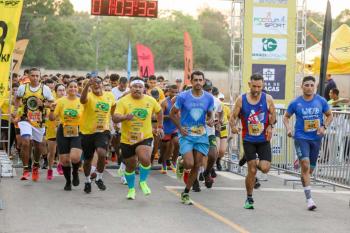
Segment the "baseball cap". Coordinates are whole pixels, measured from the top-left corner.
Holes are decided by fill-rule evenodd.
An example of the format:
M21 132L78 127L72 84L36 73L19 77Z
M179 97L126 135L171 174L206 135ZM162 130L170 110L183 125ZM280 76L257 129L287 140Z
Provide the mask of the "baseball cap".
M225 99L225 97L223 93L219 93L218 98L221 99Z

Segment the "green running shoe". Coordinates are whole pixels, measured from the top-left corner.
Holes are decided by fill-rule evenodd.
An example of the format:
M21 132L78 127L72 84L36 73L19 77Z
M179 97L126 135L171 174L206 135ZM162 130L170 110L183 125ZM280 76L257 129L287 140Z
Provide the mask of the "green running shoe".
M192 205L193 203L193 202L190 198L188 193L183 193L185 192L181 193L181 202L186 205Z
M130 189L128 190L127 199L130 200L135 200L136 194L135 188Z
M146 181L141 182L139 183L142 191L143 191L144 195L146 195L146 196L151 194L151 190L147 184Z
M254 201L252 199L248 199L245 201L244 208L247 209L254 209L254 205L253 207Z
M176 165L177 163L176 169L176 173L177 179L181 180L183 175L184 170L183 161L181 156L180 155L177 159Z

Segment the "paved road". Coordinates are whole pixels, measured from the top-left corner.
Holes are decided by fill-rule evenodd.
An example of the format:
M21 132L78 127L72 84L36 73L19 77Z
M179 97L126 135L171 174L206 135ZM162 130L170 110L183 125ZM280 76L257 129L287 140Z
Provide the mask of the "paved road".
M152 171L149 182L153 194L148 197L143 196L140 190L137 190L137 196L135 201L129 201L125 199L127 187L120 184L119 178L115 177L116 170L108 170L104 176L108 190L99 192L95 184L90 195L83 194L82 185L70 192L63 191L64 177L56 177L51 183L43 179L36 183L29 181L20 181L18 176L11 178L3 178L0 184L0 198L4 203L4 209L0 211L0 233L94 233L125 232L129 233L200 232L234 232L279 233L283 232L298 233L324 233L329 232L350 233L350 210L349 205L350 191L338 190L334 193L330 187L316 187L312 195L319 208L313 212L307 211L303 192L300 187L293 191L291 184L283 186L283 179L272 173L268 177L268 182L262 182L262 188L254 193L255 203L255 210L243 210L243 203L245 198L244 181L242 177L226 172L220 173L212 190L202 187L202 192L190 195L196 203L194 206L185 206L180 203L177 195L183 190L183 184L175 179L175 174L162 175L157 171Z

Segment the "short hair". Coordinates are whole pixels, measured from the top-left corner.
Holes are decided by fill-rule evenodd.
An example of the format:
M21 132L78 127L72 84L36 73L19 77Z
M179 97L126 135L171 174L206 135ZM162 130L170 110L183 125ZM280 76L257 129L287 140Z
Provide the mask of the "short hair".
M30 70L31 69L25 69L23 73L25 76L25 74L29 74Z
M119 83L123 83L124 84L128 82L128 79L125 77L120 77L119 79Z
M195 75L198 76L202 76L204 80L205 78L204 73L200 71L195 71L191 73L190 79L192 80Z
M166 86L168 87L166 88L171 89L178 89L178 88L176 84L170 84Z
M118 81L120 78L121 77L117 74L111 74L109 78L110 78L110 81Z
M250 78L251 82L252 80L257 81L261 80L264 81L264 79L262 75L258 73L254 73L256 74L252 74Z
M70 79L71 78L70 75L66 74L64 74L62 78L63 79Z
M33 67L29 70L30 74L32 71L36 71L40 72L40 69L35 67Z
M219 89L217 87L213 86L212 89L212 93L214 96L219 95Z
M55 81L53 82L58 82L59 80L57 76L53 76L52 78L51 76L51 80Z
M148 80L157 80L157 79L155 75L150 75L152 76L149 76Z
M166 79L162 76L158 76L157 79L157 81L161 81L160 80L164 81Z
M12 78L18 78L18 74L17 73L13 73L12 76Z
M302 84L306 83L304 82L311 81L316 82L316 79L312 76L305 76L302 81Z
M54 83L54 80L52 79L47 79L45 82L45 84Z
M12 83L12 88L18 88L19 87L19 83Z
M85 77L81 76L76 79L77 82L85 80Z
M338 97L339 93L339 89L337 88L333 88L332 90L331 88L332 93L337 95Z

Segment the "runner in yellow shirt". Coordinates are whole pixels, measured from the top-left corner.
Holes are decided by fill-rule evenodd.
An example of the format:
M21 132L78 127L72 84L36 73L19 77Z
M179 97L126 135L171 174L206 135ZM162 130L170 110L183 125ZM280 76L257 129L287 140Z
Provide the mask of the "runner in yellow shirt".
M221 171L222 170L222 166L220 162L221 158L225 155L227 148L228 126L228 122L230 114L230 110L229 106L225 105L223 101L224 101L225 97L221 92L218 96L219 100L222 102L223 116L223 122L221 126L220 134L219 136L217 146L218 144L218 157L216 162L217 170Z
M105 190L106 186L102 180L102 177L105 165L105 160L110 139L110 121L111 117L114 113L116 105L116 101L112 92L103 92L103 80L99 77L92 77L84 88L79 101L84 105L84 111L82 115L80 130L82 134L82 146L84 158L84 171L86 178L84 191L87 193L91 193L91 180L90 176L91 164L95 150L98 156L96 178L95 182L100 190ZM89 88L91 88L91 92L89 92Z
M130 82L131 93L125 96L118 101L116 112L113 118L115 122L122 122L121 131L121 149L124 162L126 166L125 177L129 188L127 196L128 199L135 199L136 194L134 185L135 179L135 170L138 160L140 163L140 187L145 195L149 195L151 191L146 182L151 166L152 140L153 142L152 125L152 114L157 113L157 125L156 134L160 137L164 136L163 127L163 113L160 106L154 98L143 94L145 85L143 81L139 79L135 79Z
M79 130L80 120L82 113L83 106L77 96L78 92L78 85L76 81L70 81L67 86L67 96L62 98L58 99L56 103L56 107L52 106L50 113L50 120L56 120L58 119L60 123L58 127L56 137L57 141L58 151L62 165L63 170L66 181L65 185L64 190L69 191L71 190L71 183L75 186L79 186L79 178L78 171L80 164L80 157L82 152L81 145L81 138L79 134ZM72 174L73 178L71 181L71 163L73 168Z

